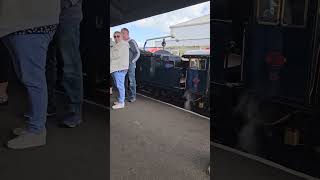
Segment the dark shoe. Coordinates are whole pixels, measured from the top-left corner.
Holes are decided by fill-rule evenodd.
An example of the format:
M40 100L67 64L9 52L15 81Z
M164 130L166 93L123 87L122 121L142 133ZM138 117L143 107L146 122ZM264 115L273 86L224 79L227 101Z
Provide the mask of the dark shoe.
M58 124L58 127L63 128L74 128L79 126L81 124L71 124L62 123Z
M47 111L47 117L51 117L56 115L57 114L56 109L57 108L53 107L48 106Z
M136 98L134 98L132 99L127 100L132 103L136 101Z
M66 128L74 128L80 125L82 121L81 114L77 113L69 113L64 119L62 123L59 124L59 127Z
M8 104L8 97L0 97L0 106L7 106Z
M45 130L38 134L24 131L18 132L21 133L19 136L9 141L8 142L7 144L8 148L13 149L22 149L34 147L42 146L46 144L46 132Z

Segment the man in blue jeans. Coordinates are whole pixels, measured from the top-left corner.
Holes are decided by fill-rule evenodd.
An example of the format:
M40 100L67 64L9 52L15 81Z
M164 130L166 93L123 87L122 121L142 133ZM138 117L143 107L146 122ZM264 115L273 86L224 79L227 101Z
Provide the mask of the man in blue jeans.
M130 47L129 50L129 67L126 80L126 89L128 93L128 98L129 102L133 102L136 101L136 82L135 75L136 63L140 56L140 51L138 46L135 40L130 38L129 34L129 30L126 28L124 28L120 30L124 40L128 42ZM127 82L129 79L129 88Z
M80 23L82 20L82 0L61 0L61 8L60 21L55 35L49 47L48 54L46 77L47 75L48 93L48 109L47 116L54 115L56 112L56 104L55 87L57 79L57 55L61 58L62 64L62 85L64 89L67 100L66 114L61 124L62 126L70 128L78 126L82 122L82 117L83 87L82 64L79 47L80 41Z

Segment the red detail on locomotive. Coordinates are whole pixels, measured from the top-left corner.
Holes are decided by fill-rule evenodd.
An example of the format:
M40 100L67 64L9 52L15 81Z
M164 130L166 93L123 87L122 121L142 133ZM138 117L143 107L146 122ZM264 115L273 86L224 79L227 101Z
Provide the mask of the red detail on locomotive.
M283 66L285 64L286 60L284 56L283 57L282 53L278 52L271 52L267 54L266 59L267 64L273 66Z
M196 76L194 79L193 77L193 82L196 87L197 87L197 86L200 81Z

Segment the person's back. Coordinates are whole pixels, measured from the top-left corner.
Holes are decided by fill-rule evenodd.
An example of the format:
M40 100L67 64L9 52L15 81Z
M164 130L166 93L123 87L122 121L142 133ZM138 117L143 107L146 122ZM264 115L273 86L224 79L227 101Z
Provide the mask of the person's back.
M0 10L0 38L11 33L31 28L39 27L54 24L58 24L59 20L60 8L60 0L52 0L48 1L40 0L0 0L0 5L1 3Z

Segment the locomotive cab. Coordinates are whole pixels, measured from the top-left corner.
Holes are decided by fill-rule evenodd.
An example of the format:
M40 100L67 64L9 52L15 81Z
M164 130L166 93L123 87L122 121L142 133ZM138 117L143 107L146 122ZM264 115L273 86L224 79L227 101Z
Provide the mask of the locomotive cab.
M187 80L186 89L195 94L204 96L208 96L209 91L209 87L208 87L210 80L210 51L206 50L194 50L190 51L187 51L182 57L189 60L189 65L187 69Z
M197 111L203 114L209 115L210 109L210 50L192 50L186 52L182 57L188 60L188 66L186 70L186 83L185 96L187 100L192 100L193 108Z
M314 21L311 17L315 13L311 6L316 2L305 0L257 0L254 2L253 15L251 21L246 28L248 31L247 39L245 39L245 57L244 74L246 83L250 89L265 96L284 97L285 99L295 101L303 104L307 103L304 95L308 92L309 70L308 70L313 54L312 50Z
M214 42L213 67L213 116L215 120L211 125L211 139L215 141L271 160L294 169L319 177L316 171L309 165L318 164L319 154L315 150L320 144L318 140L320 136L318 119L319 101L319 51L320 47L319 24L320 1L312 0L249 0L244 2L228 1L224 2L218 0L230 13L223 14L216 10L221 19L214 20L215 26L213 38ZM232 84L224 68L226 57L235 52L241 56L239 83ZM238 10L231 11L238 8L231 8L239 6ZM304 167L311 168L307 171ZM304 158L307 154L309 159ZM242 49L240 51L231 49Z

